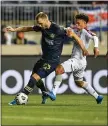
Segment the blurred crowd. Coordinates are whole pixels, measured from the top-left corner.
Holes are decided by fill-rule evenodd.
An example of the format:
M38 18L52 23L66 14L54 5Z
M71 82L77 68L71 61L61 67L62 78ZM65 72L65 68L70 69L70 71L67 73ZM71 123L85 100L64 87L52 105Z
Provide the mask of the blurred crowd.
M90 4L91 4L91 5L90 9L89 7L84 8L83 6L83 10L84 9L87 11L91 9L91 10L95 10L100 8L95 5L102 4L100 5L105 4L106 4L107 0L106 2L104 1L57 1L59 0L51 1L46 1L42 0L30 1L31 0L27 1L20 0L16 1L1 1L1 5L2 13L6 14L4 15L8 14L4 8L3 10L2 4L9 4L7 5L16 4L22 4L22 5L26 4L30 5L28 4L65 4L63 5L67 4L71 5L70 4L74 5L74 4L78 5L78 4L82 5L87 4L85 5ZM1 44L5 44L9 45L14 44L37 44L36 42L31 40L27 40L27 38L25 38L25 33L21 32L19 32L15 33L14 37L13 38L13 34L7 32L6 30L6 26L4 25L2 25L1 28ZM65 27L69 27L74 25L75 23L75 22L74 18L76 14L78 14L81 8L81 6L79 9L79 6L74 6L76 7L71 8L71 11L70 8L67 8L67 11L63 12L65 13L60 12L61 17L64 17L64 14L66 19L65 23ZM33 16L29 18L32 20L33 20L36 14L39 10L38 11L34 10L33 11L33 12L37 12L35 13L32 14L31 7L30 8L26 8L26 11L30 12L30 15ZM103 36L101 31L95 31L94 29L94 32L96 32L98 36L101 43L103 44L104 42L104 40L102 36ZM29 17L27 16L22 16L21 18L21 15L23 15L23 11L25 10L22 10L20 15L20 10L19 13L20 16L18 17L22 19L20 20L25 20L22 18ZM45 12L53 14L54 13L56 13L55 10L56 12L55 8L54 10L50 10L50 12L46 12L48 11L46 9ZM67 40L65 40L65 44L69 44L72 42L69 39ZM1 20L6 20L3 15L1 15ZM13 9L11 15L14 13ZM18 14L13 14L16 15L15 19L16 17L17 19L17 15ZM52 19L54 22L53 16ZM96 17L97 18L98 18L97 14ZM73 11L72 12L72 13L69 12ZM71 17L70 15L71 13Z
M16 34L14 38L13 35L9 32L7 32L6 27L7 26L3 25L1 27L1 44L11 45L14 44L20 45L29 44L38 44L34 41L30 41L29 39L29 41L25 38L24 33L25 32L16 32Z

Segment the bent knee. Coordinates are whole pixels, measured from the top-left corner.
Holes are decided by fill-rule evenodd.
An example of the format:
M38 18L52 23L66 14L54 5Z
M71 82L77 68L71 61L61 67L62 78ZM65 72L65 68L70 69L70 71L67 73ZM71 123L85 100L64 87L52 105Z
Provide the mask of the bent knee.
M64 73L64 69L62 65L58 65L55 71L57 75L59 74L63 74Z
M32 76L34 79L38 81L39 79L40 81L40 76L38 74L34 73L33 72Z
M79 87L83 87L84 83L84 81L75 81L76 85Z

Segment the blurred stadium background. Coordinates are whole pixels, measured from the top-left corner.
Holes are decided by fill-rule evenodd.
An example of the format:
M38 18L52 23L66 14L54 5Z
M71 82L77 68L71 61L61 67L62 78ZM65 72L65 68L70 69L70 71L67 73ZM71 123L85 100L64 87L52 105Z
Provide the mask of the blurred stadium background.
M11 108L7 107L8 100L14 99L14 95L21 91L21 89L27 84L32 69L35 62L40 58L41 54L41 49L40 45L41 39L41 33L32 32L22 33L22 39L25 40L25 44L22 40L19 44L14 41L18 39L17 33L8 33L5 31L5 27L10 26L14 27L25 26L30 26L35 25L35 16L38 12L43 11L47 13L49 17L49 19L63 26L67 27L75 24L74 17L75 15L82 12L88 14L90 20L88 24L88 29L96 33L99 38L99 42L100 56L96 60L93 56L93 42L91 42L89 50L90 54L87 58L88 64L87 68L85 72L85 79L94 87L97 92L101 94L106 95L108 90L107 69L107 61L105 57L106 51L107 53L108 43L107 37L108 31L108 8L107 1L73 1L69 0L65 1L57 0L54 1L50 0L32 0L28 1L22 0L16 1L2 0L1 3L1 79L2 84L1 88L2 98L2 125L16 125L21 124L27 125L36 124L40 125L45 123L46 124L55 124L55 125L59 124L63 125L64 124L85 125L89 124L98 125L107 125L107 119L106 104L107 99L105 95L105 101L102 106L98 108L95 113L96 106L97 107L93 101L85 95L80 96L81 98L80 100L77 96L72 94L86 94L83 89L78 88L75 84L73 80L72 74L63 74L63 82L57 94L63 94L58 96L62 102L53 103L49 102L47 108L46 114L46 121L44 118L43 123L39 119L38 115L34 115L37 117L37 124L35 118L29 119L30 118L23 118L22 117L23 121L18 121L22 118L17 117L20 115L25 117L26 115L17 113L21 110L23 112L28 111L27 106L24 110L20 106L16 111L15 107ZM61 119L58 121L55 118L56 115L58 117L59 113L57 113L53 116L54 120L49 119L48 121L47 115L49 117L53 113L53 109L57 109L59 112L60 106L64 107L60 112L65 112L65 106L70 108L71 104L74 108L75 104L77 107L75 111L77 113L75 117L73 113L72 114L73 120L69 119L68 115L69 111L74 111L70 109L68 109L66 116L60 115ZM40 106L40 108L36 108L35 104L40 105L40 99L37 95L42 93L36 87L32 93L30 104L28 104L28 107L34 107L35 110L41 112L40 119L43 113L42 109L46 109ZM72 49L72 42L66 40L63 50L61 58L61 62L67 60L70 56ZM46 79L43 79L48 90L50 90L53 84L55 73L51 73ZM80 120L75 121L78 115L77 110L82 106L82 111L81 111L83 116L78 117L85 117ZM82 112L85 109L85 107L88 113L92 111L90 118L84 113ZM13 118L15 113L19 114L17 115L13 122L9 120ZM33 100L35 96L33 95L36 94L36 104ZM48 109L49 107L52 113L48 114ZM63 102L64 101L63 97L67 97L67 101ZM89 99L92 103L84 102ZM103 108L104 107L103 113L99 113ZM90 109L90 103L94 110ZM73 101L69 102L72 96ZM11 111L14 112L11 117ZM78 106L76 104L79 99ZM65 117L66 121L62 121ZM31 111L29 111L28 114L29 115ZM54 121L55 119L57 122L55 123Z

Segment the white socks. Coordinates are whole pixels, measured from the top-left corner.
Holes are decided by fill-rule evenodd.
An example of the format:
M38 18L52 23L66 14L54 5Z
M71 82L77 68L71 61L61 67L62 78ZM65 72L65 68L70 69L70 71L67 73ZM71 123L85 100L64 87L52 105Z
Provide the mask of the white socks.
M84 84L82 88L84 89L91 95L92 95L96 100L98 96L99 96L95 90L93 89L91 85L90 85L86 82L84 82ZM56 95L59 87L62 81L62 76L60 75L56 75L56 78L53 86L52 91L54 94L55 95Z
M83 88L91 95L92 95L96 100L98 96L99 96L96 92L91 86L92 85L90 85L86 82L84 82L84 84L82 88Z
M61 83L60 81L55 81L53 86L52 91L54 94L55 96L56 94L58 89Z
M55 81L53 86L52 91L54 94L55 96L56 94L58 89L62 81L62 75L56 75Z

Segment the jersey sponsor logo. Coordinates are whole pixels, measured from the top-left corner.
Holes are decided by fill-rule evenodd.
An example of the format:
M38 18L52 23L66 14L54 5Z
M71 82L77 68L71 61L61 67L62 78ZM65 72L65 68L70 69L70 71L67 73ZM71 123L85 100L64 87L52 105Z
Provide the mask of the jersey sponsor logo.
M54 43L54 40L51 40L47 38L45 38L46 43L49 45L54 45L53 41Z

